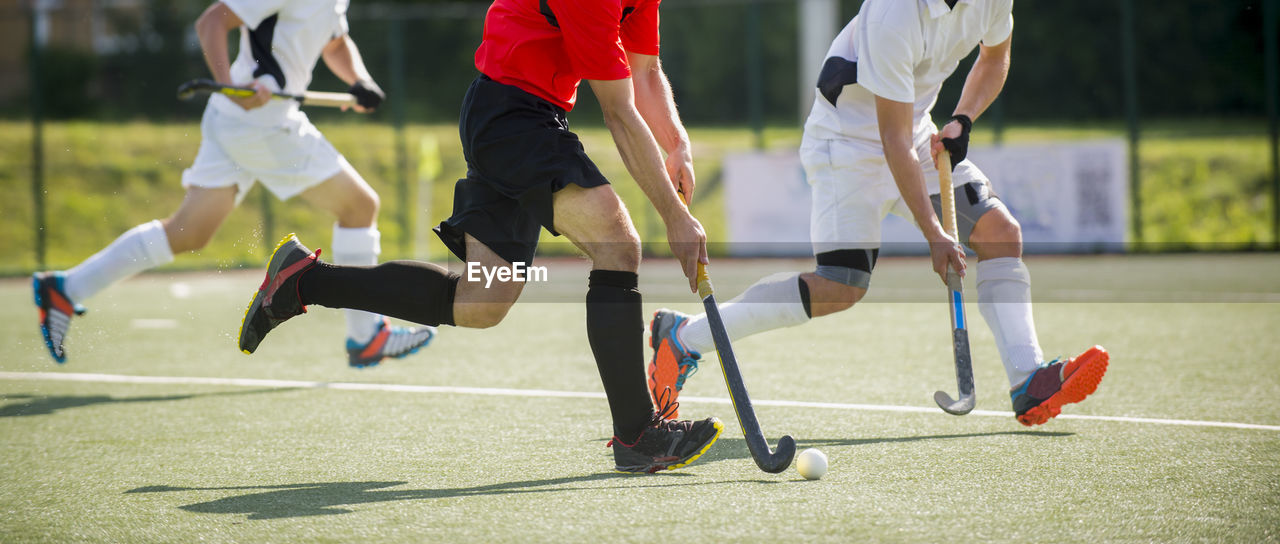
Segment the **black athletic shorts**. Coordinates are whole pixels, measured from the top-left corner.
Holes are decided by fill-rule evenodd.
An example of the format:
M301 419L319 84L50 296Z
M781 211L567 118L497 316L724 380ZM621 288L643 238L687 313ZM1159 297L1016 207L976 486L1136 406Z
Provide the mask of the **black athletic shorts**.
M461 259L466 260L464 233L472 236L510 263L532 263L542 226L555 235L552 194L571 183L587 188L607 184L607 180L587 156L577 135L569 130L565 109L516 87L499 83L481 74L470 86L463 100L459 124L460 137L468 170L467 177L458 181L455 188L452 215L434 229L446 246Z

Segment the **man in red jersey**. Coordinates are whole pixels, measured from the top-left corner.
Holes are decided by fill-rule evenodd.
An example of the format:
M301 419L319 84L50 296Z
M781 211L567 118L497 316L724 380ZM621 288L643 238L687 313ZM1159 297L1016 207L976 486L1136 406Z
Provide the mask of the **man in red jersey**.
M606 122L624 162L664 222L670 245L694 291L696 263L706 261L705 232L682 203L678 192L691 197L695 184L688 136L679 119L659 59L658 0L496 0L489 9L475 63L481 73L464 96L459 126L468 174L456 184L453 215L435 229L448 248L469 265L488 270L517 268L532 262L541 228L566 236L593 260L587 295L587 333L612 413L616 469L625 472L651 472L685 466L711 447L724 426L717 420L679 421L665 419L676 407L668 401L656 412L646 384L643 350L643 322L637 272L640 259L639 237L621 200L586 154L577 136L569 130L565 114L573 107L581 80L587 80L601 105ZM240 335L240 349L251 353L269 330L311 305L368 310L424 324L487 328L499 323L523 290L524 279L472 282L429 262L396 261L373 267L338 266L318 261L315 254L290 237L273 254L264 283L250 305Z

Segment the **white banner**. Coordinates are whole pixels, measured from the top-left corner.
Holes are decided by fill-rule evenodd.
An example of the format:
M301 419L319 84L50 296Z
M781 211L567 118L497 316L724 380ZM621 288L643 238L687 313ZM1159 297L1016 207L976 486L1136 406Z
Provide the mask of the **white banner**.
M1026 253L1109 252L1126 249L1129 199L1125 143L1121 140L1105 140L971 147L968 157L988 176L996 193L1022 225ZM796 152L728 154L724 164L725 200L731 256L808 256L810 193ZM927 253L922 236L912 221L890 214L883 224L884 253Z

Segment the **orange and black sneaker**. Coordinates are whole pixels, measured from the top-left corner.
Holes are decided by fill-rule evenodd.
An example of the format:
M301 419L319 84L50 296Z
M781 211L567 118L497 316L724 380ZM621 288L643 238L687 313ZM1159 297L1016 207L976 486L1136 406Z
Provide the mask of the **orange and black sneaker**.
M402 358L414 353L431 342L436 333L436 328L431 326L415 327L392 326L384 316L378 324L377 331L368 342L361 343L352 338L347 338L346 348L349 358L349 365L358 369L376 365L385 357Z
M661 398L662 408L654 412L649 423L630 444L615 436L606 444L613 449L616 471L626 473L652 473L662 470L674 470L690 464L711 448L723 430L723 424L715 417L697 421L678 421L670 418L678 410L678 404L669 395L670 390L666 390Z
M316 265L320 249L313 252L301 244L293 233L283 238L274 251L269 261L264 281L254 295L242 321L238 342L240 350L247 354L253 353L268 332L290 318L306 312L306 307L302 304L297 281L303 273Z
M670 394L675 407L679 406L675 402L687 379L697 372L701 355L685 348L679 339L678 331L688 320L688 315L666 309L656 311L650 324L651 346L655 352L648 368L648 379L651 395L655 400L666 394ZM672 408L671 418L678 417L678 408Z
M82 315L87 311L84 307L73 302L65 291L65 275L61 272L40 272L33 274L32 281L34 300L39 312L41 330L46 346L54 360L60 364L65 362L66 354L63 344L68 333L71 317Z
M1042 424L1059 415L1063 405L1082 401L1096 390L1107 369L1109 358L1108 352L1101 346L1093 346L1077 357L1064 361L1057 359L1043 364L1026 380L1010 392L1017 420L1024 425L1030 426Z

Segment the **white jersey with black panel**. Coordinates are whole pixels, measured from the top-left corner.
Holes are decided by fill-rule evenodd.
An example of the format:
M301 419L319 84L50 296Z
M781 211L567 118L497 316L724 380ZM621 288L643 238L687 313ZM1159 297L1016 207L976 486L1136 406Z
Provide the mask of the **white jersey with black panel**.
M880 140L875 107L875 96L914 104L915 137L917 145L936 131L930 116L943 82L955 71L960 61L980 43L994 45L1002 43L1010 37L1013 25L1011 0L958 0L952 8L943 0L866 0L857 15L838 35L832 43L819 78L814 104L805 126L805 138L862 140L864 144L878 147Z
M272 91L299 94L307 90L316 64L325 46L335 38L345 35L349 29L346 14L350 0L220 0L245 23L240 30L239 52L230 69L232 82L242 84L257 80ZM273 100L263 107L247 112L222 95L213 95L211 105L228 114L245 116L247 121L269 121L281 118L298 107L293 101Z

